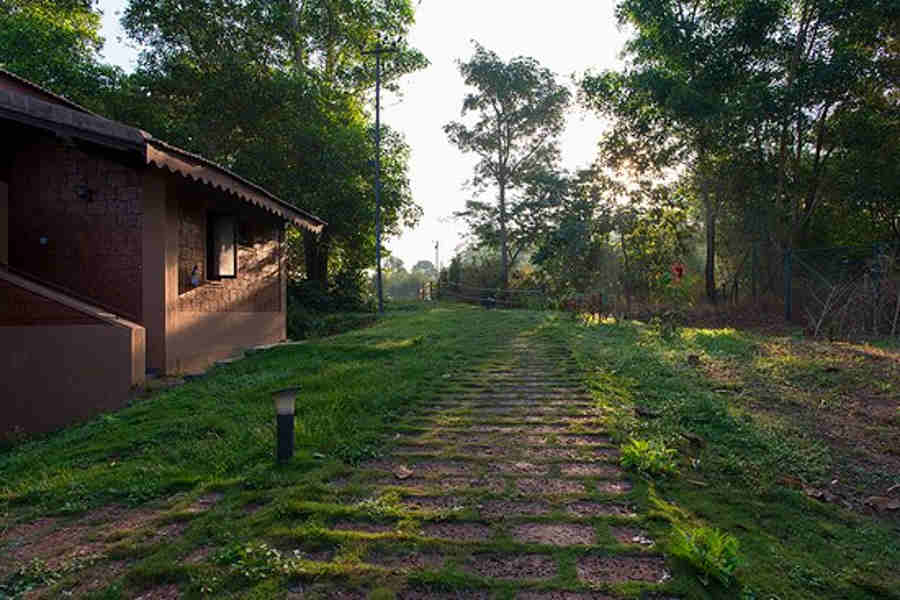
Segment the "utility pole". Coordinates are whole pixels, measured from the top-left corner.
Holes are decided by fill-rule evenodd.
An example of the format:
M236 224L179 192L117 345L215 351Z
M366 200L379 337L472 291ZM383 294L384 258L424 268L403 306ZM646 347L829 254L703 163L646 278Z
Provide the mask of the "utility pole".
M364 52L364 54L374 54L376 58L376 128L375 132L376 144L376 157L375 161L376 169L375 189L376 205L375 217L376 225L376 271L378 306L379 315L384 313L381 257L381 246L382 222L381 213L381 145L380 122L380 89L382 54L396 51L393 47L384 48L379 37L374 50Z
M438 274L438 278L440 276L440 272L439 249L439 241L435 241L435 268Z

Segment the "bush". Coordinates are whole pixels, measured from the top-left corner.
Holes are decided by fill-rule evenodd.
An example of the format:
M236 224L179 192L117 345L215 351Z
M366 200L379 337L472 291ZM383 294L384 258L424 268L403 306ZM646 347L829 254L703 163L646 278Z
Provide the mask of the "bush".
M728 587L736 582L734 573L740 563L739 550L739 543L736 538L715 528L707 527L701 527L686 531L676 527L674 533L674 537L670 549L673 555L687 561L700 572L700 580L704 585L708 585L711 578Z
M621 446L621 463L624 468L629 469L652 476L663 476L676 473L677 467L674 457L676 453L675 449L669 448L662 442L652 440L648 441L631 439L628 443Z
M373 305L364 290L364 279L351 273L338 273L329 287L320 282L311 280L289 281L287 292L287 332L290 339L297 340L332 335L374 323Z

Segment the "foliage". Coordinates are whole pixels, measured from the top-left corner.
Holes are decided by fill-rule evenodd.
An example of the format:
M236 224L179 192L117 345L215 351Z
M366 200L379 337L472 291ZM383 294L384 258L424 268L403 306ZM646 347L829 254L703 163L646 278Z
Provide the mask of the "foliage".
M653 476L664 476L673 474L677 472L677 466L674 458L677 452L674 448L669 448L665 443L658 440L641 440L633 438L620 447L621 455L621 463L623 467L645 474Z
M741 563L738 540L734 537L715 528L703 526L687 530L675 527L673 538L669 548L674 555L687 561L701 573L700 578L704 585L708 585L712 578L727 587L735 583L735 571Z
M717 297L717 278L724 274L736 280L754 245L754 273L769 271L758 283L771 290L776 284L781 247L831 245L895 235L896 197L888 180L898 164L896 82L896 3L874 2L748 0L657 3L645 0L622 0L617 7L618 19L634 33L624 49L628 60L622 70L587 75L582 81L583 99L590 106L614 118L614 127L601 143L603 162L613 170L639 177L656 177L677 171L704 224L706 296L713 302Z
M211 4L203 1L180 2L133 0L122 20L128 32L145 45L135 82L157 99L151 114L134 114L133 120L177 144L200 153L256 181L283 198L319 216L330 224L322 233L288 238L307 278L324 282L336 273L350 271L360 273L374 263L374 179L370 164L375 151L371 119L365 110L365 93L374 83L374 56L362 52L374 44L379 33L397 37L397 51L386 58L385 80L390 86L401 76L428 64L419 52L407 46L406 37L414 18L410 0L397 0L380 9L366 0L304 2L295 8L294 3L228 0ZM409 150L401 135L386 128L382 137L382 213L384 232L389 236L417 222L422 210L412 202L407 173Z
M327 286L316 280L289 280L287 291L287 331L289 339L296 340L332 335L371 324L375 319L373 303L364 288L365 283L359 273L341 272L335 276L333 284Z
M100 15L92 1L9 0L0 5L0 67L24 77L89 108L100 111L104 110L124 75L119 69L102 63L98 54L104 41L100 36Z
M697 329L685 327L677 339L663 342L655 331L641 323L604 321L587 328L559 319L553 335L571 349L592 392L610 407L604 418L614 439L657 439L676 449L691 466L678 476L648 482L647 498L657 518L682 526L704 522L723 531L740 531L740 548L745 567L740 570L740 582L750 596L820 600L824 598L870 600L895 597L897 577L885 577L884 561L900 560L900 548L888 517L882 519L809 499L801 489L791 489L789 481L801 481L818 488L835 490L830 483L839 477L844 486L865 497L875 489L888 489L894 480L890 459L863 466L858 462L860 447L822 441L832 435L821 430L823 419L836 424L845 440L853 394L868 387L873 379L883 380L882 347L896 356L895 344L877 348L859 345L844 350L845 359L836 370L832 358L841 346L731 329ZM856 429L859 442L875 437L884 458L897 443L889 422L875 426L873 418L860 415ZM733 598L736 590L701 586L692 568L684 571L696 584L679 589L680 597ZM635 417L636 404L655 414L656 418ZM686 359L692 354L701 358L699 369Z
M497 205L471 200L461 215L471 222L474 234L481 244L499 251L501 262L500 280L502 289L508 287L510 266L515 262L546 210L554 206L560 193L564 193L565 183L555 172L559 154L557 139L564 127L564 112L569 102L570 92L556 81L555 75L532 58L518 57L506 62L476 42L474 56L465 62L459 61L459 68L466 84L475 89L464 98L461 114L476 113L474 123L455 121L445 125L444 130L451 142L465 152L472 152L479 157L471 183L477 196L488 189L497 193Z
M435 283L437 279L437 273L432 262L425 260L419 260L408 273L401 260L395 257L389 257L383 269L383 290L386 298L392 300L415 300L419 298L419 293L429 282ZM373 277L371 285L373 290L376 284Z

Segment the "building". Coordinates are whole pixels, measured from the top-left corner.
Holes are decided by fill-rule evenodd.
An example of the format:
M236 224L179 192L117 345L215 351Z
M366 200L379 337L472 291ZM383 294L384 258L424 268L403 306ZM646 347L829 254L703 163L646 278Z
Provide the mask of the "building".
M134 387L143 384L146 373L195 373L242 348L286 339L286 280L283 245L286 223L318 232L326 223L213 162L170 145L138 129L102 117L10 73L0 70L0 389L0 435L4 430L47 431L102 411L122 407Z

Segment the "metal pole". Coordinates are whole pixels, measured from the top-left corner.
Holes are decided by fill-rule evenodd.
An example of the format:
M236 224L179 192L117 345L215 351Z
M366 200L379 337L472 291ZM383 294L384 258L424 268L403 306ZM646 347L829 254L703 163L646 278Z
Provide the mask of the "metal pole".
M380 93L381 59L382 48L380 38L376 45L376 133L376 184L375 188L376 204L376 258L377 280L378 309L379 315L384 313L381 256L381 164L380 156L381 150L380 121Z

